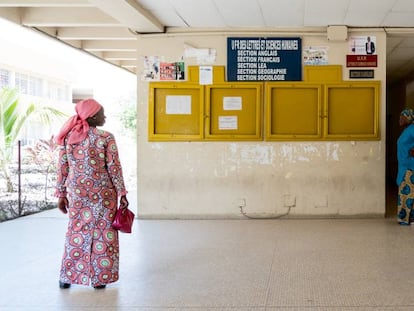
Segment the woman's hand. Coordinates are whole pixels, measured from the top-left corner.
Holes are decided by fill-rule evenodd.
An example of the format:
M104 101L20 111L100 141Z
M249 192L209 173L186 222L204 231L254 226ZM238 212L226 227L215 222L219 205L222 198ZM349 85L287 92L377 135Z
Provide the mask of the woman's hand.
M124 196L121 196L120 201L120 207L123 208L127 208L129 205L129 203L126 197L126 195L122 195Z
M67 212L68 205L68 201L66 197L59 197L57 205L58 205L58 207L62 213L66 214Z

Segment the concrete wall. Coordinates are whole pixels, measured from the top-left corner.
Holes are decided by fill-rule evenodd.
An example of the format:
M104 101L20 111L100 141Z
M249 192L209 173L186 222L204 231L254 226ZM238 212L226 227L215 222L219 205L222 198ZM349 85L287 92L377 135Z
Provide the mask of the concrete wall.
M281 142L148 142L148 82L138 80L138 218L242 218L241 210L252 217L276 217L287 214L291 217L311 217L330 216L345 217L366 215L383 217L385 210L385 67L386 34L380 29L349 30L349 36L376 36L378 60L378 66L375 70L375 80L382 80L381 101L381 141ZM243 36L243 34L195 34L191 35L170 35L141 37L138 41L141 56L165 56L166 61L177 61L183 56L185 42L199 48L213 48L217 50L216 65L226 65L226 36ZM346 66L346 55L349 49L347 41L328 41L325 33L294 33L293 36L302 36L302 46L329 46L329 64L343 64L343 79L348 81L348 70ZM244 36L289 37L292 33L251 33ZM196 65L195 59L184 59L186 65Z

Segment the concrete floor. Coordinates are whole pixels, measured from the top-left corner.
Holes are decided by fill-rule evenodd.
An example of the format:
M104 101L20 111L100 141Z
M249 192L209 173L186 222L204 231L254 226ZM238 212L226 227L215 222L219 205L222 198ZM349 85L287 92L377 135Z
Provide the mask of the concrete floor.
M120 280L103 290L73 285L70 289L59 289L58 284L59 269L67 218L57 210L51 210L36 215L24 217L16 220L0 223L1 266L0 281L0 310L195 310L414 310L414 226L399 226L394 219L368 219L222 220L137 220L132 234L121 234L121 263Z

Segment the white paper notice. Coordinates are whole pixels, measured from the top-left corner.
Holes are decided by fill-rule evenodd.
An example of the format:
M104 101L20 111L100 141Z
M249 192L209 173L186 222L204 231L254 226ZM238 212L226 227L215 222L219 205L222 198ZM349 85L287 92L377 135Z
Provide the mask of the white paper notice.
M168 95L170 96L166 96L166 114L191 114L191 96L176 96Z
M242 110L242 98L240 97L223 97L223 110Z
M219 129L222 130L231 130L238 129L238 120L237 116L219 116Z
M209 85L213 83L213 67L211 66L200 66L199 69L199 84L202 85Z

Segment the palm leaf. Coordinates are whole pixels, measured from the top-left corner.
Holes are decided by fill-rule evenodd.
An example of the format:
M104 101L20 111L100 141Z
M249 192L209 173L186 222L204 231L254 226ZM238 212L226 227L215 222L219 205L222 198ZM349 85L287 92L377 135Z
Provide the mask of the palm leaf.
M0 144L1 156L0 161L5 159L9 153L9 151L13 134L12 135L14 125L18 117L17 108L18 102L18 98L17 91L10 89L5 88L0 93Z
M39 119L43 124L50 125L56 118L60 118L66 116L66 114L52 107L39 104L35 104L31 103L27 105L19 101L19 95L16 89L4 88L0 90L0 170L6 170L7 165L11 160L13 153L13 149L17 141L20 132L23 126L30 120Z
M13 144L12 143L16 142L18 136L21 130L24 125L28 120L31 115L35 113L36 109L37 108L33 105L35 104L30 104L26 107L22 107L23 112L18 110L17 107L11 113L11 115L12 123L9 129L9 134L6 140L6 144L7 143Z

